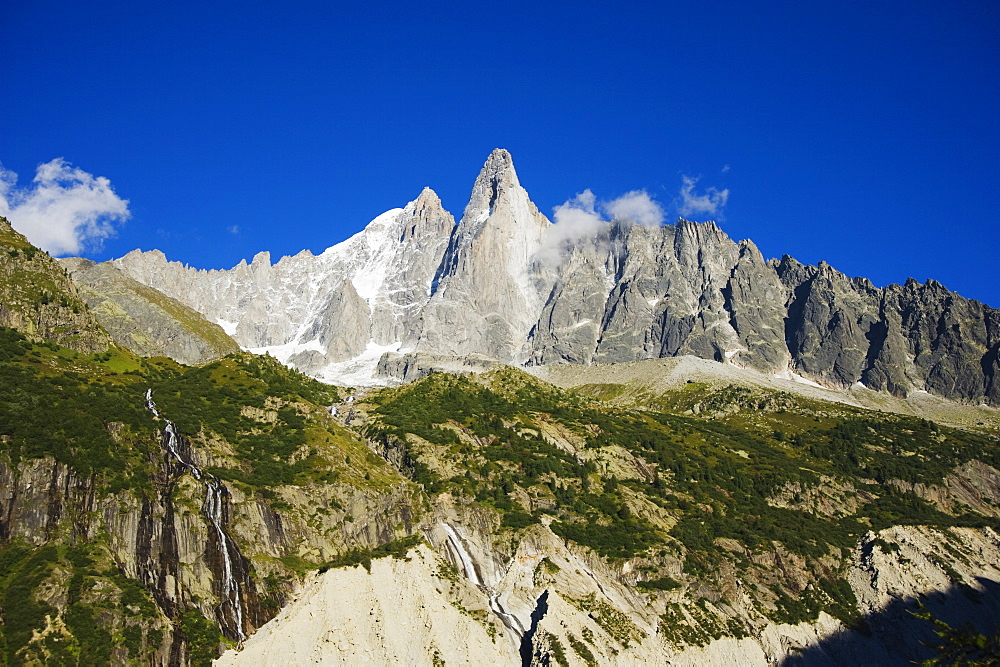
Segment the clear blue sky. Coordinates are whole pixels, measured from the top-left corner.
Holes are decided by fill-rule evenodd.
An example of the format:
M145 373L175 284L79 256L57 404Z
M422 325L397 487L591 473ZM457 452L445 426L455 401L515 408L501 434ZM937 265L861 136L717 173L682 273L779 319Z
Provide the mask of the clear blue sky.
M139 248L161 248L170 257L203 268L227 268L265 248L276 257L308 248L317 252L349 236L383 210L406 204L426 185L434 188L457 218L479 168L494 146L511 150L522 182L544 213L587 188L604 200L644 188L673 214L683 176L700 177L694 192L729 189L729 199L716 217L732 238L752 238L769 258L787 253L807 263L825 260L851 275L865 275L877 284L934 278L962 294L1000 307L998 200L1000 177L1000 2L930 2L468 3L347 3L35 2L0 2L2 108L0 112L0 163L29 187L37 166L60 156L90 174L106 177L132 214L92 257L101 260Z

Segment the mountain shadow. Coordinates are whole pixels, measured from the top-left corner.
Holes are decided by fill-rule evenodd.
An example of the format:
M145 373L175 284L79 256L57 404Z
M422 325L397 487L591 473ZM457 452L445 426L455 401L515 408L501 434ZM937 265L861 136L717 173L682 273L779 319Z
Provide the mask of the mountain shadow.
M896 599L881 611L867 616L854 628L837 633L812 646L797 651L791 649L789 655L780 663L784 666L899 665L912 665L935 657L939 652L933 648L940 642L934 623L915 614L925 612L954 628L969 628L989 637L1000 632L1000 583L984 578L976 578L983 590L978 590L963 583L953 585L945 591L938 591L917 597Z

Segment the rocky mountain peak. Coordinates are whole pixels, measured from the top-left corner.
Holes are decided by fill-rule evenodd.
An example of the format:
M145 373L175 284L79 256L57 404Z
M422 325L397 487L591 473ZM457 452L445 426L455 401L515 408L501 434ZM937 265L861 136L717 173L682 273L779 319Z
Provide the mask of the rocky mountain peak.
M806 266L787 255L767 261L751 241L734 242L716 223L678 219L674 225L649 226L617 218L589 238L576 238L571 248L558 246L558 229L541 214L518 179L510 152L496 148L482 164L462 219L457 225L432 189L424 188L412 202L376 217L362 232L314 257L307 252L269 266L264 255L231 271L197 271L167 260L160 252L132 253L116 262L131 278L165 292L222 325L246 348L269 349L313 373L354 354L373 368L379 348L416 354L465 357L479 355L509 363L615 363L688 354L773 374L791 372L824 386L843 388L861 384L901 394L918 389L966 401L1000 401L1000 312L962 298L933 281L878 288L867 280L849 277L824 262ZM566 253L559 261L544 261L539 251L553 248ZM347 341L341 348L330 347L335 333ZM344 377L331 365L327 379Z
M424 187L418 197L407 205L404 210L416 217L445 217L452 219L452 215L445 210L439 197L435 191L429 187Z
M440 198L432 188L425 186L414 202L419 206L441 206Z
M511 155L507 150L498 148L491 153L484 164L474 184L469 202L463 215L463 222L480 223L492 214L497 203L505 194L509 194L513 190L524 191L520 186Z
M510 152L505 149L499 148L495 148L488 157L484 165L483 171L488 174L493 175L501 174L509 170L513 170L513 161Z

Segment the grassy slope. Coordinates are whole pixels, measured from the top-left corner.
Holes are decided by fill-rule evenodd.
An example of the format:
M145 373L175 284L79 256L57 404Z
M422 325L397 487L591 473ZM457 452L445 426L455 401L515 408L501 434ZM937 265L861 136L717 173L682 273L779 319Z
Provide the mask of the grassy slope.
M52 339L81 351L105 350L110 342L109 337L88 311L64 269L46 253L30 245L24 236L14 230L5 218L0 217L0 326L9 325L17 326L35 340Z
M74 278L82 284L80 288L92 306L109 328L113 329L111 322L124 317L129 320L120 324L121 332L143 330L142 322L133 322L117 303L121 299L135 303L146 303L163 313L189 333L205 341L221 356L239 351L239 347L224 331L220 326L209 321L196 311L157 290L144 285L126 276L109 264L93 265L89 263L72 269ZM80 259L67 260L71 268Z

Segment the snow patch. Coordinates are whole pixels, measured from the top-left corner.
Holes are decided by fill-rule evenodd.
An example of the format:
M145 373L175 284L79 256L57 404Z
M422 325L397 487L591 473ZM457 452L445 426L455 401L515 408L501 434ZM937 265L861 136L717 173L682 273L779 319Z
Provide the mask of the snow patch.
M225 320L220 318L215 320L215 323L219 325L223 329L225 333L231 337L235 336L238 325L238 322L234 321Z
M400 341L386 345L379 345L370 341L365 351L353 358L342 362L331 363L312 374L314 378L324 383L342 386L390 386L399 382L391 378L376 377L377 364L385 352L403 352Z
M828 390L828 388L814 381L808 379L788 369L774 375L777 378L787 380L821 389Z

